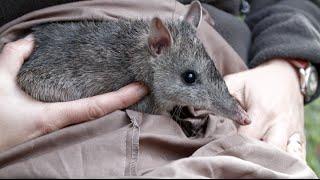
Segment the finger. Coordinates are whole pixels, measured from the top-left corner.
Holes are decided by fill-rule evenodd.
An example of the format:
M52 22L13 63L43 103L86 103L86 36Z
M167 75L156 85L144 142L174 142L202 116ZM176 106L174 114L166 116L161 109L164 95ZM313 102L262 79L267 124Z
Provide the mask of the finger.
M18 40L14 42L11 42L5 45L0 55L0 65L1 71L7 72L12 76L16 76L24 61L24 60L28 58L32 51L34 46L34 43L32 35L30 35L22 39Z
M122 88L117 91L111 92L106 94L100 95L93 97L82 99L70 102L57 103L47 104L47 113L49 117L45 123L50 124L50 128L52 128L52 124L54 124L53 130L64 127L68 125L78 123L89 120L96 119L103 116L116 110L122 109L134 104L147 94L148 91L147 88L139 83L133 83Z
M301 133L295 133L289 138L287 146L287 152L293 156L301 159L305 161L306 159L306 157L305 143L304 143L305 141L301 135Z
M266 142L273 145L286 151L288 140L288 130L287 125L283 124L284 123L277 123L269 129L264 138L263 138L265 142ZM281 121L282 120L278 120L280 119L273 121L275 122L281 122ZM287 121L283 121L283 119L282 122L285 122Z
M236 98L239 102L241 105L241 106L245 108L244 96L245 92L245 81L243 77L243 73L239 73L235 74L232 74L224 77L224 80L228 88L230 94Z

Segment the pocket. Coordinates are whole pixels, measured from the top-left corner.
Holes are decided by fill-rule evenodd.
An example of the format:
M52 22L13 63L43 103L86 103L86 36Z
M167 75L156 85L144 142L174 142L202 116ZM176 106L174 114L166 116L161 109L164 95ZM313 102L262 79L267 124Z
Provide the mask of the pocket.
M126 160L128 150L126 146L130 139L127 139L129 132L136 128L131 128L132 124L126 113L122 111L116 111L99 119L71 126L46 135L39 137L10 149L6 152L0 153L0 178L35 178L39 177L44 178L100 178L114 176L123 176L125 171L127 161Z

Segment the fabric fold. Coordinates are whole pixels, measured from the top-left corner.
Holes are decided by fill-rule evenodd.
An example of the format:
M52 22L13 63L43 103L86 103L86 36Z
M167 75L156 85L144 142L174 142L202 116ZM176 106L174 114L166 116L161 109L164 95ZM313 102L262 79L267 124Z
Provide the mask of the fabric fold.
M124 111L119 110L96 120L67 127L46 135L34 139L0 153L0 178L87 178L126 177L199 178L317 178L310 168L303 162L276 148L262 142L242 137L237 134L237 128L233 121L220 117L197 111L183 120L199 123L199 129L194 136L188 136L180 123L165 115L152 115L128 110ZM94 0L65 4L51 7L32 12L8 23L0 28L0 50L6 42L13 41L31 32L30 28L38 24L56 21L72 21L90 19L108 20L118 18L149 18L157 15L163 18L172 18L177 19L183 16L188 7L172 0L159 1L155 0ZM245 70L246 66L238 55L214 28L212 21L208 22L211 18L205 16L197 32L200 39L220 72L224 75Z

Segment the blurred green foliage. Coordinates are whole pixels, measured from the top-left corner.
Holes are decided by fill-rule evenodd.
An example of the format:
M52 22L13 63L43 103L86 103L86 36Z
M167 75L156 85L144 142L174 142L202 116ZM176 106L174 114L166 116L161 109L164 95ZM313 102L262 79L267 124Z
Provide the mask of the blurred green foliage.
M320 177L320 125L320 98L310 104L306 106L305 107L305 130L307 141L307 161L310 167L314 170L318 177Z

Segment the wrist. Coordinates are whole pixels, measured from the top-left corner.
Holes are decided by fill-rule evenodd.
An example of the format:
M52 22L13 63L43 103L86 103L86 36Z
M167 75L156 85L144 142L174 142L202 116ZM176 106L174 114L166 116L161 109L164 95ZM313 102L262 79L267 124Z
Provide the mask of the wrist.
M316 69L310 62L302 60L290 60L291 64L292 64L295 66L299 73L300 83L301 91L304 96L305 102L309 102L311 99L314 94L315 96L318 86L318 73Z
M274 86L273 88L283 88L287 91L295 95L295 96L299 96L303 101L303 95L300 90L300 84L299 75L295 67L287 61L283 59L272 59L260 65L255 68L255 71L262 71L265 77L263 78L269 77L266 79L268 79L273 82Z
M296 82L299 83L299 74L298 74L296 69L291 63L286 60L282 59L273 59L264 63L257 67L255 68L261 68L268 69L269 72L273 74L280 77L287 77Z
M317 71L313 65L309 62L304 60L290 59L283 59L287 62L294 68L298 77L300 90L304 98L305 102L306 102L310 101L312 96L316 93L318 84L318 75Z

